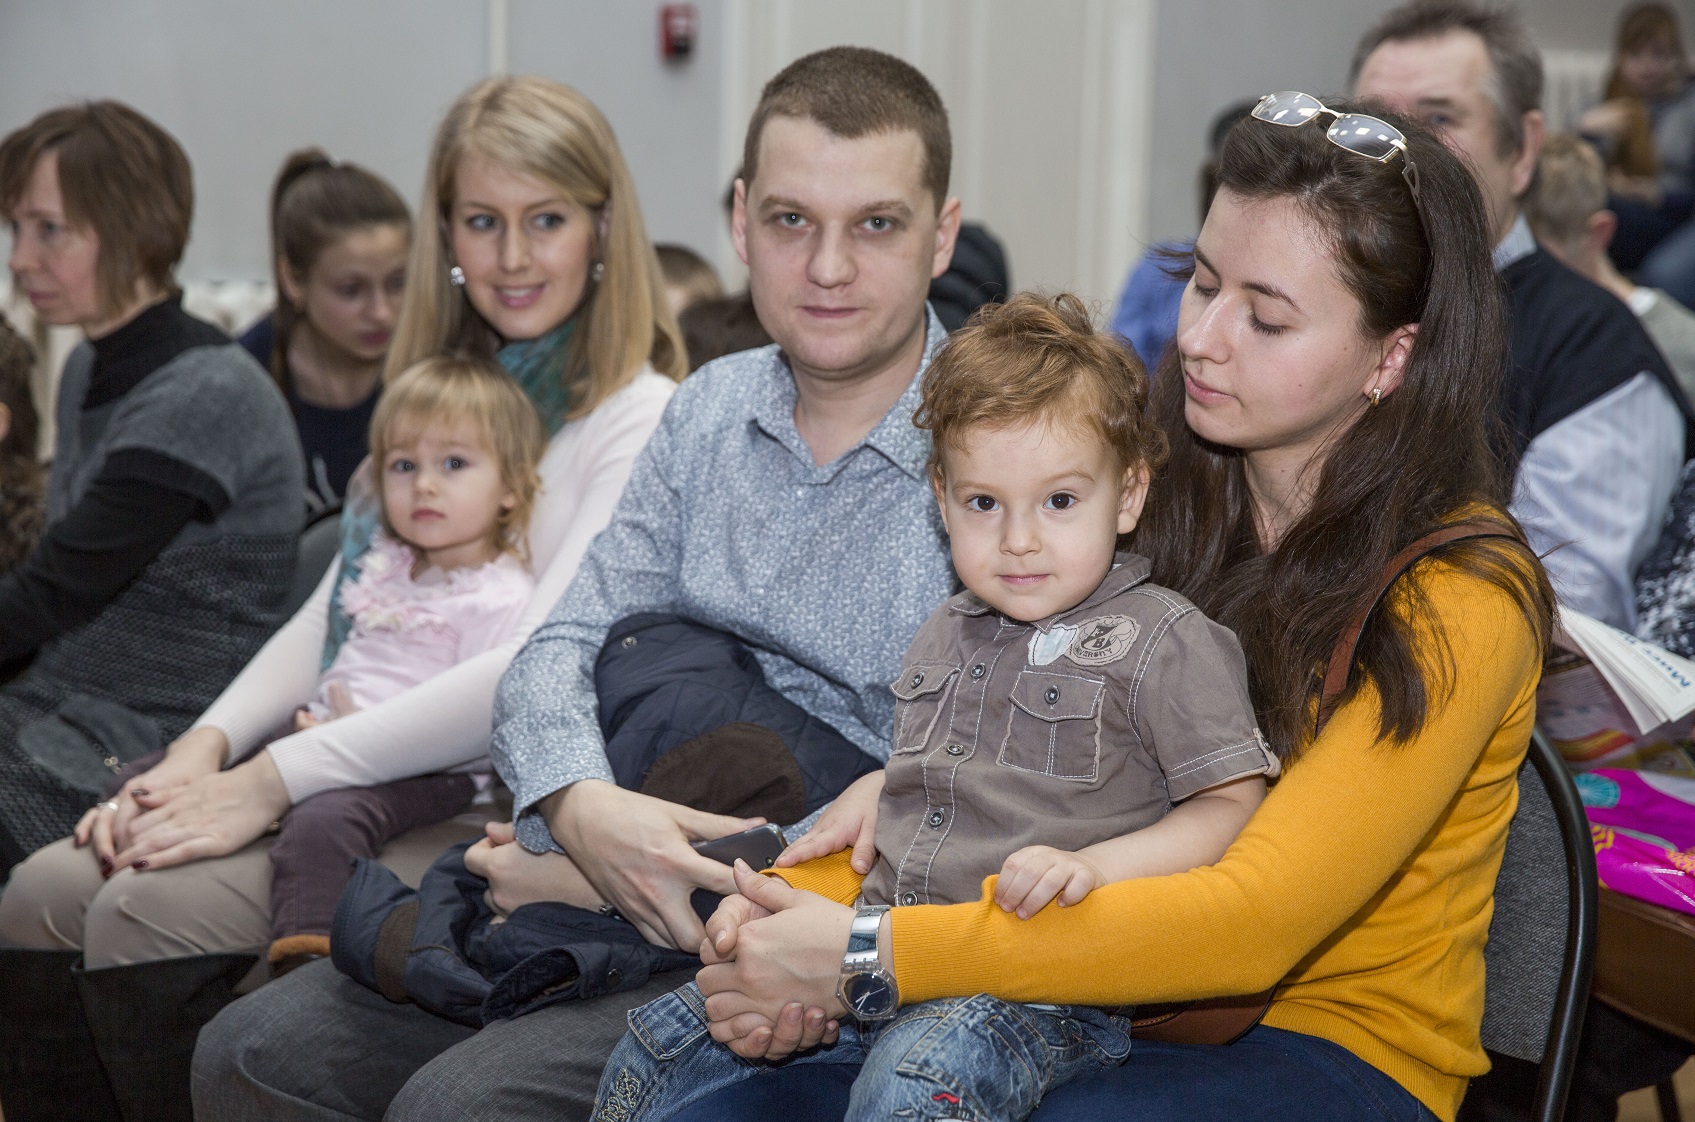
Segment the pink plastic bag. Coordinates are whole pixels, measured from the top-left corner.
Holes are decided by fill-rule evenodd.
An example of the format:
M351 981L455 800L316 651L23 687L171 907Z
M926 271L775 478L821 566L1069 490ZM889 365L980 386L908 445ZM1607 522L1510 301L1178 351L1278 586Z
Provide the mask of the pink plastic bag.
M1685 913L1695 914L1695 780L1653 773L1600 768L1574 777L1589 819L1601 885L1613 891Z

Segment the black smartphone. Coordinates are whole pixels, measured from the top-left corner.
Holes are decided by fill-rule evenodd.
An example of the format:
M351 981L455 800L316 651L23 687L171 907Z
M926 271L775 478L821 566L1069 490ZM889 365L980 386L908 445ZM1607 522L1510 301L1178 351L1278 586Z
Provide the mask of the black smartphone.
M786 846L780 826L768 823L749 830L719 838L693 843L693 848L703 856L731 865L739 858L756 871L771 867ZM691 904L703 922L714 913L723 896L698 887L691 895Z

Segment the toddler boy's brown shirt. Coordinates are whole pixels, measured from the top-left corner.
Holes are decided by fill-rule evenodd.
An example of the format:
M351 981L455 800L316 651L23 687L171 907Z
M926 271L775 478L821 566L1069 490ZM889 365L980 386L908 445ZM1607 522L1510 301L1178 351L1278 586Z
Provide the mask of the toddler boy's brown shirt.
M876 834L878 859L861 890L871 904L954 903L979 899L983 877L997 873L1008 855L1031 844L1071 851L1146 827L1196 792L1248 775L1276 776L1280 765L1258 730L1250 703L1244 659L1235 636L1169 589L1148 583L1150 563L1138 555L1122 552L1099 588L1077 607L1032 624L1006 619L970 592L951 598L926 620L908 650L900 677L892 687L898 703Z

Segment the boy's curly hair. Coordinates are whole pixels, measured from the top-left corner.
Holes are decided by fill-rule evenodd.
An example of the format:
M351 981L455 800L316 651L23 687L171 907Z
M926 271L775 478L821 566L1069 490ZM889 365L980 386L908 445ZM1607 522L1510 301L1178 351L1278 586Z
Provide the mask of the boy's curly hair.
M1169 451L1166 437L1148 415L1148 377L1141 361L1117 335L1096 328L1083 302L1072 294L1022 293L1001 304L986 304L946 343L928 369L914 424L932 434L929 468L933 481L941 483L943 450L961 448L968 432L979 428L1002 429L1037 421L1098 437L1109 446L1123 468L1142 467L1152 476L1164 465Z

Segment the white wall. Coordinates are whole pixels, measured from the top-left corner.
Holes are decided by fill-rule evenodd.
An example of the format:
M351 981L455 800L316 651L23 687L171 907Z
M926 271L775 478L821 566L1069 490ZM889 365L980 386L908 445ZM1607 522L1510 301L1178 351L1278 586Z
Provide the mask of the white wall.
M265 209L271 180L287 151L312 143L386 176L416 205L431 135L442 113L461 91L489 73L488 8L483 0L300 0L262 4L204 0L0 0L0 134L21 125L42 110L77 98L116 97L135 105L174 134L194 161L197 219L181 275L194 279L258 278L269 275ZM506 52L510 71L544 74L577 85L607 112L632 167L652 236L710 247L717 228L721 2L700 2L703 33L695 58L670 66L658 58L657 4L587 0L509 0Z
M57 103L110 96L132 103L178 137L193 161L197 194L196 222L182 273L189 278L256 278L269 275L265 212L270 183L286 152L311 142L387 176L415 204L433 124L459 91L483 75L487 52L483 4L464 0L297 0L266 4L205 0L3 0L0 4L0 131L9 131Z

